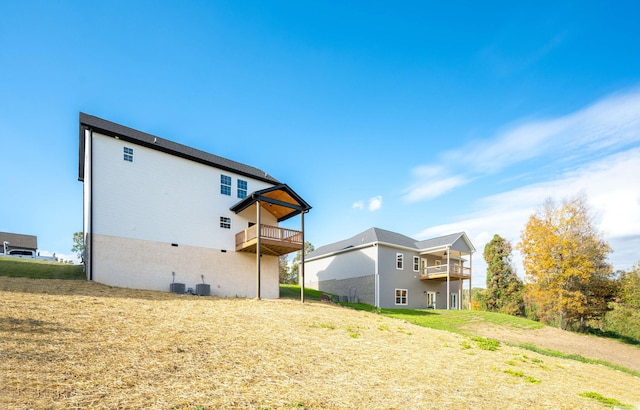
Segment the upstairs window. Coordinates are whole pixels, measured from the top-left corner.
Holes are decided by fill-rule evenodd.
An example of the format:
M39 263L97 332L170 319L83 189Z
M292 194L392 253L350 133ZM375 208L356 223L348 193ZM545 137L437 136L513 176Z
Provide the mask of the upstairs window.
M124 147L124 152L123 157L124 161L131 162L133 162L133 150L132 148Z
M247 194L247 181L242 180L238 179L237 182L237 197L241 199L246 198Z
M231 195L231 177L225 175L221 175L221 180L220 178L221 185L220 190L221 194L226 195Z
M414 256L413 259L413 269L416 273L417 272L420 270L420 259L418 256Z
M396 258L396 266L398 270L402 270L403 268L403 254L401 253L397 253Z
M231 229L231 218L227 217L220 217L220 227L226 229Z

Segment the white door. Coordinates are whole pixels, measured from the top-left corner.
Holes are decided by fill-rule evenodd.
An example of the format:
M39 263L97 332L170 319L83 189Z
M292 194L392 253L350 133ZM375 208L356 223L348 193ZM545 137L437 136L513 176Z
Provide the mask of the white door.
M456 293L451 293L450 296L450 309L458 309L458 294Z
M427 292L427 307L430 308L435 309L436 307L436 292Z

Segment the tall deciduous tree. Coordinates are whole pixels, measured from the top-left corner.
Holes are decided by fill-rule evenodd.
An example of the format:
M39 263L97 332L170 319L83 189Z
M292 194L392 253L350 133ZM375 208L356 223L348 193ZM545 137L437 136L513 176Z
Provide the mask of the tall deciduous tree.
M81 260L82 263L84 263L84 251L85 253L84 237L83 232L75 232L73 235L73 246L71 250L71 252L75 253Z
M291 267L291 275L293 279L293 283L298 283L299 279L300 265L302 257L301 251L297 251L293 259L293 264ZM306 255L314 251L315 247L309 242L305 240L303 249Z
M283 255L278 258L279 266L279 283L283 284L287 284L296 283L291 281L291 271L290 267L288 263L288 255Z
M521 236L521 241L518 246L523 256L523 263L528 283L527 288L527 298L535 306L537 317L545 323L552 324L564 329L585 330L586 322L591 319L601 319L606 312L608 299L613 295L611 266L606 261L611 248L601 237L595 228L584 196L580 195L558 205L548 198L542 208L530 217Z
M496 233L491 241L486 244L483 255L487 265L485 302L487 310L516 315L522 315L524 312L523 293L524 287L522 281L518 278L512 265L512 248L511 243Z
M618 297L615 302L610 303L611 310L607 312L604 320L603 327L605 331L612 332L622 337L634 340L636 342L640 342L640 262L634 265L630 270L621 272L618 281Z

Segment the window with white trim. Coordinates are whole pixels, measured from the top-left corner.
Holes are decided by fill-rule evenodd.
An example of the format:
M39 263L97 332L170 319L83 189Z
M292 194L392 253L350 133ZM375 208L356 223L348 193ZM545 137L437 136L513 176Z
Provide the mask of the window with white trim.
M414 256L413 259L413 269L415 272L419 272L420 268L420 257L418 256Z
M397 253L396 256L396 266L398 270L402 270L403 268L403 254L401 253Z
M221 183L220 188L220 193L224 195L231 195L231 177L226 175L221 175L220 182Z
M246 198L247 194L247 181L242 180L238 179L237 182L237 197L241 199Z
M406 289L395 289L395 305L407 305L408 303L408 290Z
M220 227L223 228L227 229L231 229L231 218L229 217L220 217Z
M128 147L124 147L124 149L123 160L129 162L133 162L133 149Z
M438 270L442 269L441 268L442 261L440 260L435 260L435 268Z

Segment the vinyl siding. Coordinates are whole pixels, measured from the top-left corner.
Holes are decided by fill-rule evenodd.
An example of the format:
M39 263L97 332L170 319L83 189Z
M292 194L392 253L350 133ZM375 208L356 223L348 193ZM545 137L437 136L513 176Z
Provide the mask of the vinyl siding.
M228 209L240 200L236 195L237 177L248 182L248 192L268 188L269 184L164 153L93 132L93 158L93 189L94 217L93 223L94 234L153 241L216 249L235 250L235 233L247 228L249 221L255 222L256 216L248 213L237 215ZM232 177L232 196L227 196L220 193L220 174ZM123 147L133 148L134 162L123 161ZM220 228L220 216L232 218L232 229ZM262 213L262 223L276 225L275 219L269 213Z

